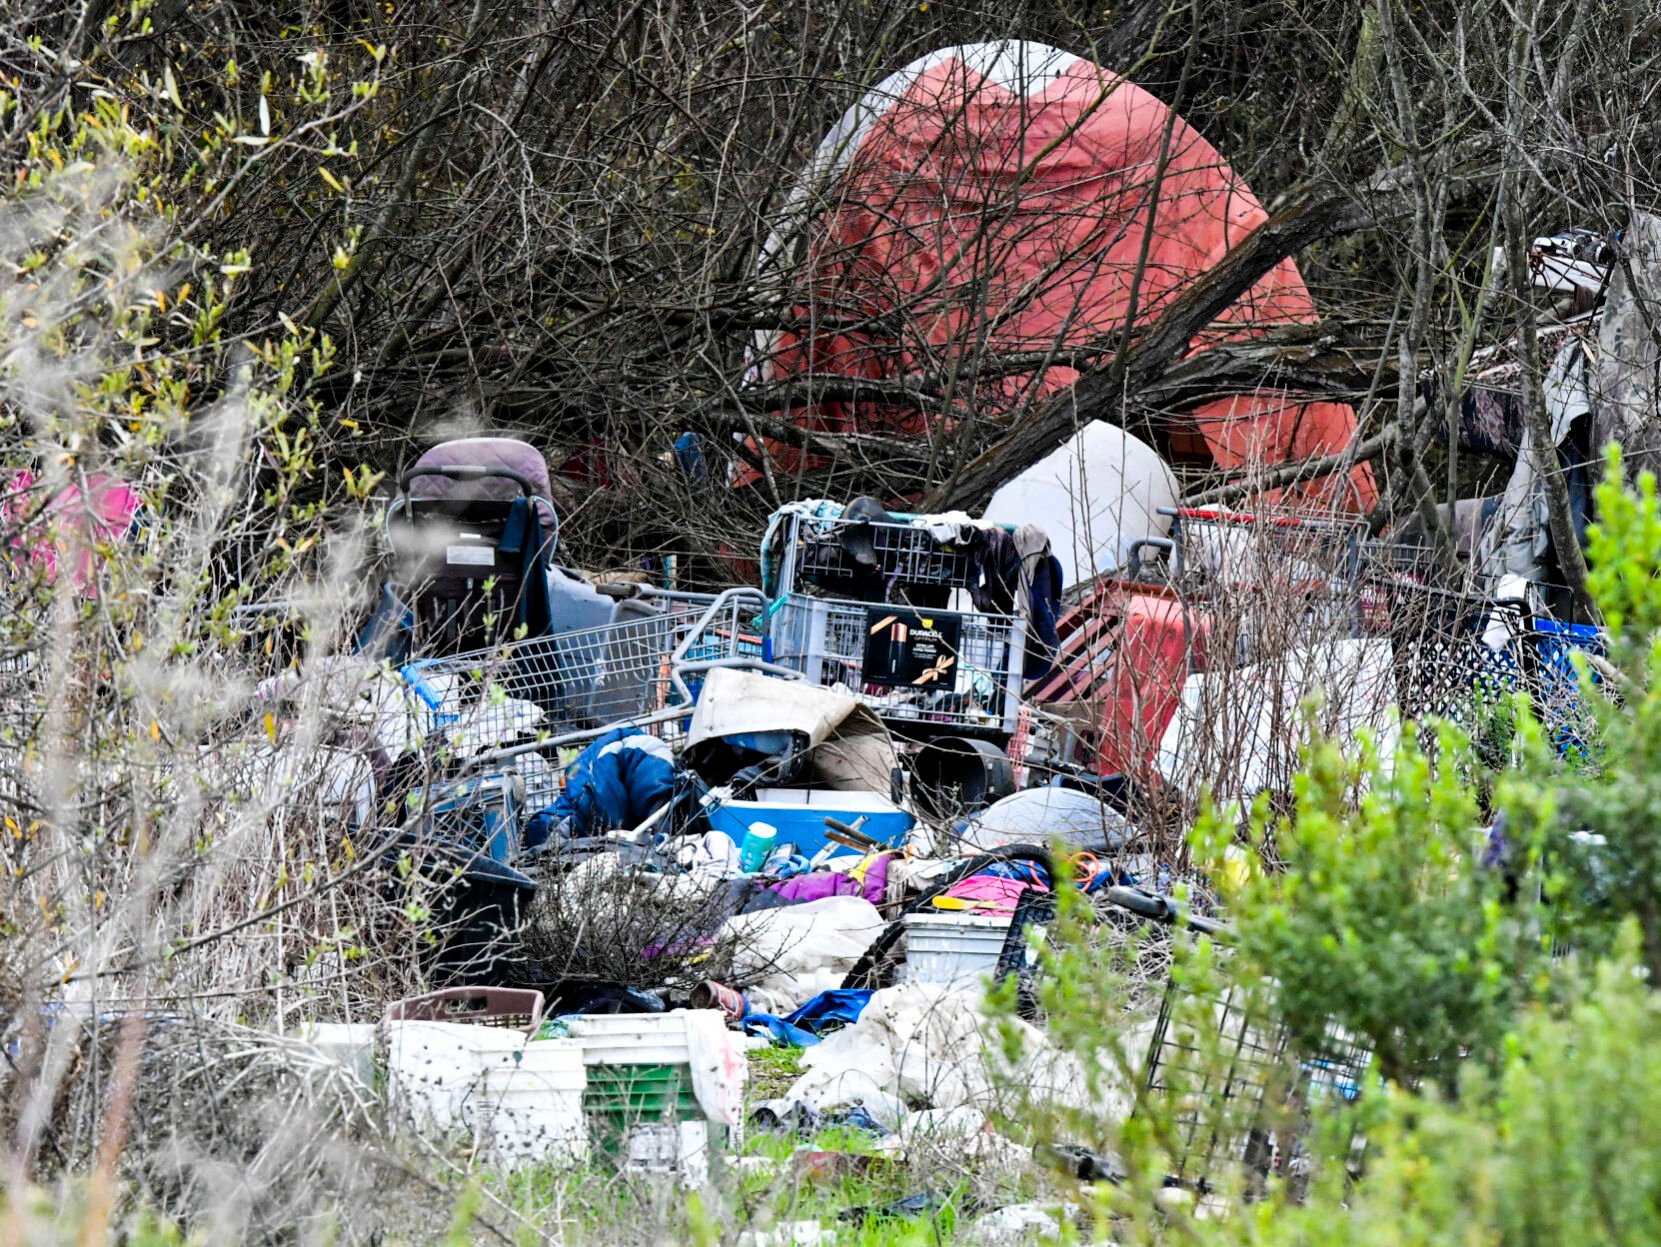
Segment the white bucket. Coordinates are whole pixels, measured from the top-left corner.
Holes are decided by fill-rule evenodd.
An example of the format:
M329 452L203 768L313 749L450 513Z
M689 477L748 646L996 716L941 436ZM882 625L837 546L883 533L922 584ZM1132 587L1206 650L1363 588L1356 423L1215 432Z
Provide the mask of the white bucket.
M985 979L995 972L1009 929L1012 915L989 915L935 912L921 912L904 915L906 956L903 980L944 985L958 989L983 987Z
M377 1026L373 1023L336 1023L304 1022L299 1029L299 1037L318 1051L320 1055L346 1068L366 1086L374 1085L374 1052Z
M570 1034L581 1041L583 1058L585 1065L634 1064L687 1065L691 1059L684 1012L678 1011L660 1014L585 1015L569 1019Z
M515 1068L526 1045L524 1032L469 1024L416 1021L386 1022L388 1094L395 1110L421 1130L442 1134L463 1126L465 1100L481 1083L487 1070Z
M624 1143L624 1172L676 1176L684 1188L705 1186L709 1177L711 1147L709 1123L703 1121L669 1121L656 1123L642 1123L630 1128Z
M582 1099L587 1082L580 1044L573 1041L541 1041L526 1045L517 1066L487 1069L468 1103L468 1115L473 1122L476 1146L508 1167L528 1163L580 1163L587 1158L588 1146Z

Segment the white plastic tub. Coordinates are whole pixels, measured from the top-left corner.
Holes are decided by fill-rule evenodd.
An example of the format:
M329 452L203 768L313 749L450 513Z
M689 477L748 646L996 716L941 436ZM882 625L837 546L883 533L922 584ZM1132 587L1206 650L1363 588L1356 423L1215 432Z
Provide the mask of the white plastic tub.
M299 1027L299 1037L314 1047L322 1056L345 1067L367 1087L374 1084L374 1054L377 1026L373 1023L339 1023L305 1022Z
M388 1090L395 1111L424 1133L443 1134L465 1126L464 1106L489 1071L516 1068L526 1045L524 1032L470 1024L414 1021L386 1022Z
M525 1046L516 1065L488 1068L467 1102L467 1115L473 1123L476 1147L507 1167L530 1163L580 1163L587 1158L588 1146L583 1104L586 1074L579 1041L536 1041Z
M690 1063L691 1056L684 1013L680 1010L662 1014L585 1015L569 1019L570 1034L581 1042L584 1065L680 1065Z
M903 916L906 954L903 980L943 985L958 989L979 988L996 969L1009 930L1011 914L990 915L938 912L919 912Z

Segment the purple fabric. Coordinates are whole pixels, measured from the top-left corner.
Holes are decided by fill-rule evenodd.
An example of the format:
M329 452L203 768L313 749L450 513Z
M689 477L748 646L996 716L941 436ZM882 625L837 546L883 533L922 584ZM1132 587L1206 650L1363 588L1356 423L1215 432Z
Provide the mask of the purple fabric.
M831 872L798 876L770 887L771 892L792 903L804 903L836 896L861 896L865 893L862 885L843 874Z
M453 466L478 466L516 471L530 481L545 523L552 522L550 475L544 457L533 447L518 439L482 437L452 440L431 448L419 457L410 469ZM410 481L408 493L411 502L433 502L479 500L510 502L521 496L520 487L505 478L488 477L475 481L463 481L435 475L416 476Z
M803 903L835 896L859 896L874 905L880 905L885 900L890 854L883 854L866 867L862 880L855 880L847 874L838 872L822 872L799 876L769 887L774 894L791 903Z
M888 875L892 855L884 854L878 858L867 868L864 878L864 898L873 905L881 905L886 898Z

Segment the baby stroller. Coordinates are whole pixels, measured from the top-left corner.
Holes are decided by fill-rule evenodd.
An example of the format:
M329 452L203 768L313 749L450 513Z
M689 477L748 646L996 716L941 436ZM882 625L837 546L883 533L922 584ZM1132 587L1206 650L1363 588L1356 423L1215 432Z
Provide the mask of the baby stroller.
M558 518L551 500L550 475L542 456L529 444L510 438L482 437L449 441L424 452L402 477L400 492L387 512L386 535L395 565L384 589L380 624L404 635L389 645L394 657L450 654L494 646L520 635L540 637L552 629L549 569L558 536Z

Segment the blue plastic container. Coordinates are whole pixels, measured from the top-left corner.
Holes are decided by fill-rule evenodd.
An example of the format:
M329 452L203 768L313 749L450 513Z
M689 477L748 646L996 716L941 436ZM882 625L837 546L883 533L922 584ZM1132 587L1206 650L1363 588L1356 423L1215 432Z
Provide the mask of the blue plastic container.
M752 800L729 800L708 812L712 829L726 832L735 842L742 843L752 823L763 822L776 828L775 844L792 843L797 853L810 858L827 844L825 820L829 816L852 827L863 815L867 820L858 830L885 847L900 848L914 825L914 818L883 795L874 792L776 788L759 790Z

